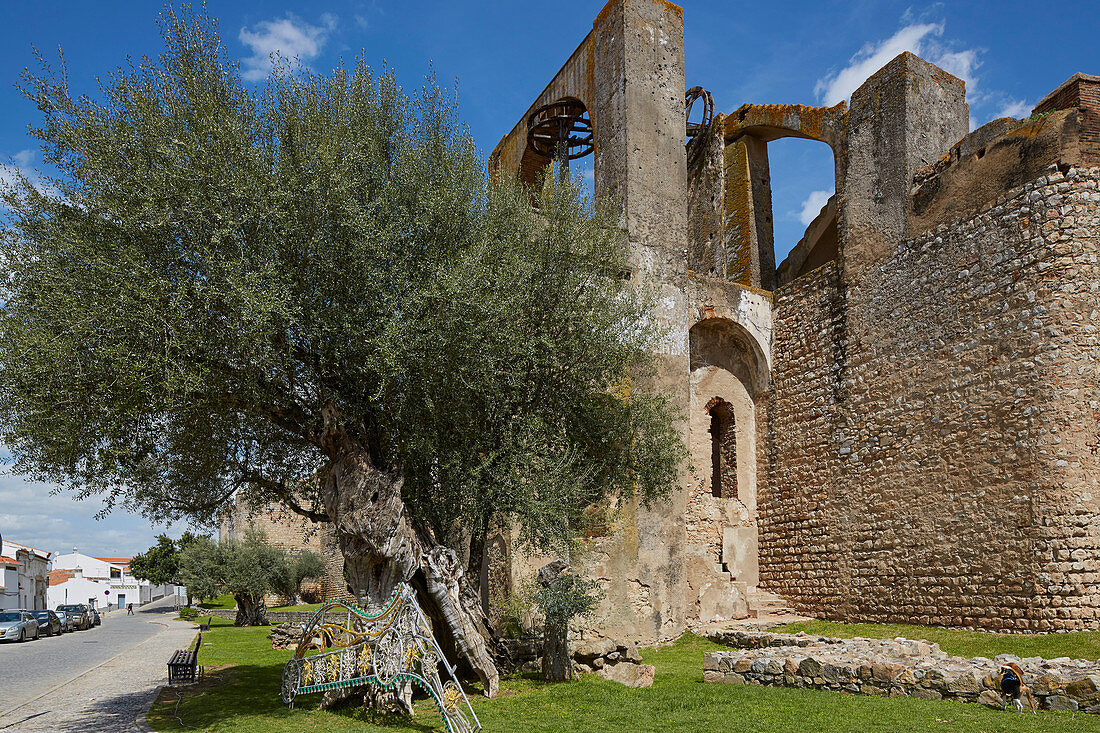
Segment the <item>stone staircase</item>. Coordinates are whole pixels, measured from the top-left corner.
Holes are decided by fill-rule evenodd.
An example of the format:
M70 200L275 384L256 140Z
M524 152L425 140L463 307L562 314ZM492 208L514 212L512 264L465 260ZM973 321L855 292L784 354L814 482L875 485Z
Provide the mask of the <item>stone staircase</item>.
M757 628L764 629L783 624L810 619L793 609L785 599L774 593L754 586L748 588L746 594L748 609L748 618L741 623Z
M761 617L799 615L782 597L769 591L756 587L749 587L746 592L749 615L751 619L760 619Z

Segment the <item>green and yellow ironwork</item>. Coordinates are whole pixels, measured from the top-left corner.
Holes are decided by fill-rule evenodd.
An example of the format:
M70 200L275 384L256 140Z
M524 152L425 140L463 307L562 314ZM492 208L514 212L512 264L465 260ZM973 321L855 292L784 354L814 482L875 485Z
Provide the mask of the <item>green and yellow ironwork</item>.
M294 656L283 669L281 699L292 708L297 695L372 683L391 689L402 679L422 688L435 700L449 733L477 733L481 726L454 672L431 633L430 626L415 599L415 593L407 584L400 584L386 605L373 614L351 603L332 601L322 606L311 618Z

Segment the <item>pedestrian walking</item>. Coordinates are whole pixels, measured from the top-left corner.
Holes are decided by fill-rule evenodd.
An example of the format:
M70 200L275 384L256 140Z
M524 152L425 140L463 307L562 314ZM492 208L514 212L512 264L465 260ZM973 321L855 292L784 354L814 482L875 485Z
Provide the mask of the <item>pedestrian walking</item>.
M128 615L134 615L133 609L133 605L134 604L130 603L127 605Z

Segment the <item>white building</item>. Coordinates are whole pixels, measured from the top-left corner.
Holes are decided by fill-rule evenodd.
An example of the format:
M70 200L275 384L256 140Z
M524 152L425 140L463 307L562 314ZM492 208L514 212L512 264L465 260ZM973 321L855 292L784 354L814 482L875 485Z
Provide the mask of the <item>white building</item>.
M177 592L174 585L153 585L130 574L129 565L131 558L95 557L80 554L75 547L73 553L57 555L49 574L48 607L55 608L59 605L74 603L88 603L100 609L109 608L124 608L129 604L140 605Z
M30 610L46 608L47 598L47 572L51 553L8 540L0 540L0 562L3 566L3 590L0 594L0 610L24 608Z

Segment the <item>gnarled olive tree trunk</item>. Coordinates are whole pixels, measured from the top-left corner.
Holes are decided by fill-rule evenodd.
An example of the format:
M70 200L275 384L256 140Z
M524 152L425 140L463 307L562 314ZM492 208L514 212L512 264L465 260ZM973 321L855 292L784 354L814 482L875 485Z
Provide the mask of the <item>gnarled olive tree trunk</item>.
M488 697L495 697L500 677L486 643L486 633L480 624L480 606L469 592L463 592L462 568L454 551L435 543L426 530L418 530L411 521L401 495L402 479L375 467L364 450L345 439L334 451L323 487L325 510L335 529L351 588L361 603L377 606L387 602L397 583L406 582L417 588L421 606L433 622L433 631L445 650L453 643L460 667L468 667L480 680Z
M249 626L268 625L268 620L266 614L266 606L263 595L255 595L244 593L233 594L236 601L237 610L234 625L239 626Z

